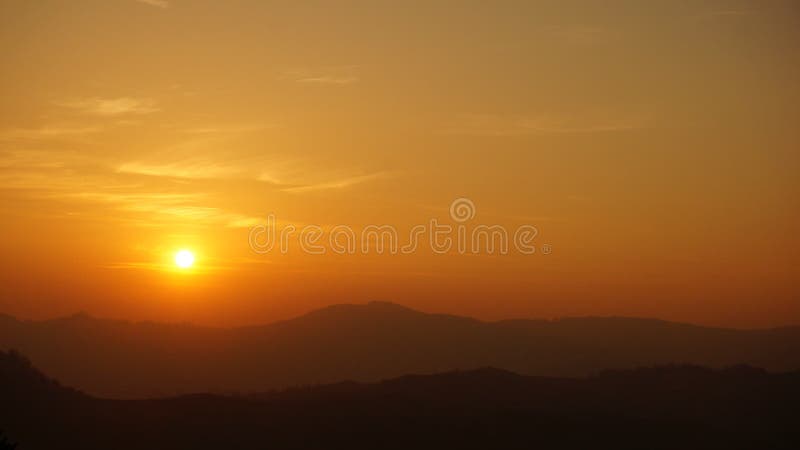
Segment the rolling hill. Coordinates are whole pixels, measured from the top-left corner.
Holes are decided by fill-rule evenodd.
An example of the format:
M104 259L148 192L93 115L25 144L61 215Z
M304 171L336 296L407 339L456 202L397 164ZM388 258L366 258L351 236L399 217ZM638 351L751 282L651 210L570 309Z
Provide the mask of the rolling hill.
M485 322L468 318L419 312L394 304L377 302L364 305L336 305L297 318L262 326L224 329L178 324L135 323L91 318L83 315L44 321L22 321L6 316L0 317L0 349L17 349L29 357L35 365L66 384L94 395L116 398L137 398L199 392L257 392L297 385L332 383L344 380L373 381L414 373L421 374L494 367L526 375L566 377L584 376L606 369L622 369L663 364L694 364L719 368L743 363L773 371L800 370L800 328L753 330L718 329L646 319L620 318L575 318L556 320L517 320Z
M411 375L370 384L347 382L244 396L198 394L147 400L110 400L93 397L63 386L43 375L20 354L0 352L0 422L6 435L23 450L63 448L100 449L200 449L299 448L399 449L486 448L636 449L713 448L738 449L795 449L800 442L795 413L800 394L800 372L775 374L748 367L714 370L691 366L673 366L608 372L582 379L531 377L491 368L426 375Z

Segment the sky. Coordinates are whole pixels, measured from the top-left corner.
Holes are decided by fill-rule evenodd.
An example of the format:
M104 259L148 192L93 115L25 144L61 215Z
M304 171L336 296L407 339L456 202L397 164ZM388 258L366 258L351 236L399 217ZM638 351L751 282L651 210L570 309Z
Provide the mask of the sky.
M273 322L333 303L392 301L416 308L495 320L520 317L635 316L730 327L765 327L800 323L800 126L800 6L794 1L422 1L0 0L0 312L40 320L84 311L102 317L229 326ZM535 254L431 250L425 238L415 251L393 254L364 251L312 254L290 239L288 251L256 252L251 239L272 213L277 229L319 227L325 238L339 225L359 235L369 226L393 226L403 244L414 227L434 220L455 227L500 226L511 235L522 226L535 227ZM472 213L466 222L456 221L449 208L457 199L467 199ZM197 258L191 269L177 268L172 257L185 248Z

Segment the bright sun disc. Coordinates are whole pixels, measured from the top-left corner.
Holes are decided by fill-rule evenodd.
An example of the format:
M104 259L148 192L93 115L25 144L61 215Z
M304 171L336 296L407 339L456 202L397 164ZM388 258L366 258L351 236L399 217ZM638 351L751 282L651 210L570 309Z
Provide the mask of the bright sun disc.
M181 250L176 253L175 257L175 261L176 265L182 268L188 268L192 266L195 260L193 253L187 250Z

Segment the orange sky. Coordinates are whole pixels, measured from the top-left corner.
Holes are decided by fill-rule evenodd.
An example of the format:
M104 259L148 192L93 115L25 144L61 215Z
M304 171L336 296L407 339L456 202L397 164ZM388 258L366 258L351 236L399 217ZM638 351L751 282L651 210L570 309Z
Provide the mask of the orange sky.
M793 1L687 2L442 1L398 2L120 0L12 0L0 2L0 312L36 319L85 311L100 316L227 325L273 321L331 303L387 300L422 309L488 318L623 315L742 327L800 323L800 178L800 9ZM538 228L535 244L551 246L552 254L433 254L428 248L409 254L308 255L295 246L287 253L256 254L248 245L249 230L274 212L281 227L393 225L404 239L412 227L434 219L454 225L447 210L454 198L470 198L478 211L468 226L499 224L511 230L528 223ZM198 260L191 270L176 270L171 257L180 248L193 249Z

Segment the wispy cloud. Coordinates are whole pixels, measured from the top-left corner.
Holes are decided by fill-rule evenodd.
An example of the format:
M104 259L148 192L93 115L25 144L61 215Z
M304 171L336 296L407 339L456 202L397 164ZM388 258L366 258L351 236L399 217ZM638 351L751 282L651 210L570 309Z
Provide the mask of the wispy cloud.
M213 208L191 207L186 204L190 202L196 202L206 197L205 193L182 193L106 191L82 191L65 193L60 196L103 203L111 203L124 206L125 209L140 211L178 211L185 207L195 215L200 214L200 210L207 212Z
M324 76L314 76L299 78L294 81L301 83L318 84L327 84L342 85L355 83L359 81L359 78L355 76L337 76L328 75Z
M257 176L257 180L263 182L272 184L278 186L288 187L302 185L315 184L312 182L308 181L309 174L319 172L317 165L304 158L273 158L270 160L262 161L260 165L260 171Z
M73 137L77 137L100 132L103 128L92 126L65 126L49 125L36 128L16 128L0 130L0 140L18 140L23 139L27 140L44 139L52 139Z
M163 177L185 178L198 179L221 178L233 176L241 171L239 167L228 165L224 165L209 161L196 161L187 160L178 162L157 164L153 163L139 162L129 162L121 164L117 169L118 172L123 173Z
M135 0L141 3L161 8L168 8L170 4L169 1L165 0Z
M188 134L199 134L203 135L210 134L240 134L260 131L276 127L276 124L245 124L241 125L219 126L206 126L190 127L182 129L181 131Z
M123 222L136 226L157 227L188 223L201 226L210 225L238 228L245 228L264 221L243 211L231 210L228 205L223 205L216 196L198 189L196 184L175 182L164 179L132 179L109 166L100 164L79 153L60 150L0 150L0 191L13 190L15 195L38 200L51 201L85 213L89 216Z
M177 270L175 264L171 261L153 262L146 262L142 261L138 262L133 261L129 262L119 262L101 266L106 269L117 270L143 270L161 272L169 272ZM223 270L234 270L241 267L244 262L236 261L226 264L221 261L212 261L204 260L202 265L193 268L192 271L196 273L202 273L217 272ZM269 261L261 261L255 260L260 264L267 264Z
M120 97L111 99L101 98L91 98L77 99L58 102L56 104L63 107L74 109L83 113L104 116L117 116L129 114L147 114L159 111L156 103L153 99L143 98Z
M389 174L385 172L378 172L374 173L340 179L332 181L318 183L284 188L282 191L292 193L302 193L316 191L341 189L368 182L387 177Z
M51 194L51 198L56 198L95 203L107 204L117 210L137 214L129 221L141 225L152 226L167 225L172 222L177 221L181 223L189 222L199 225L216 225L234 228L247 228L264 222L263 218L231 211L220 207L210 205L207 193L190 192L138 192L142 188L138 188L137 192L130 190L105 191L101 190L90 190L74 192L59 192Z
M283 74L283 78L289 79L298 83L308 84L329 85L344 85L353 84L359 82L360 78L357 73L357 66L332 66L318 69L296 69L287 71Z
M74 154L67 152L62 152L58 155L55 155L51 152L39 150L4 150L0 152L0 169L12 169L12 173L5 173L0 176L0 180L4 182L3 186L8 187L7 181L14 171L28 171L32 169L57 169L65 167L70 161L74 160Z
M643 126L643 118L632 116L598 115L594 117L574 117L554 115L516 116L505 116L474 114L468 114L457 117L441 131L446 134L486 136L505 136L590 133L622 131L637 129Z

